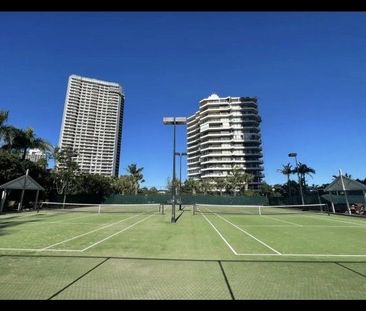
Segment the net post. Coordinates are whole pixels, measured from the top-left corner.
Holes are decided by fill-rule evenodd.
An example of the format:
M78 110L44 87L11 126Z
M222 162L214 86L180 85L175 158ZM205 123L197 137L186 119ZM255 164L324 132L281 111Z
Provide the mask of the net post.
M165 211L164 208L165 208L163 203L159 206L161 206L161 214L164 215L165 215Z
M99 204L98 207L98 214L101 214L101 204Z
M261 212L262 207L260 204L258 207L259 216L263 215L262 214L262 210Z
M192 208L192 215L193 215L197 214L195 213L196 207L196 203L193 203Z

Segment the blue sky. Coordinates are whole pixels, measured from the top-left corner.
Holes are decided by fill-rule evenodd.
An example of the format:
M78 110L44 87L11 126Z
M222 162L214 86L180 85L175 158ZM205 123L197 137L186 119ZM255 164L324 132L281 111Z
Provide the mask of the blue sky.
M259 102L266 183L284 183L286 178L277 171L282 165L294 161L286 155L290 152L297 152L299 161L315 169L316 173L308 182L317 184L326 183L341 169L356 178L366 178L365 153L366 93L366 12L1 12L0 20L0 109L10 111L9 123L22 128L33 127L37 135L54 144L58 144L68 76L74 74L120 83L124 87L126 97L121 152L120 175L125 174L127 166L132 163L144 168L145 186L165 187L167 178L172 176L172 127L162 125L163 116L190 116L198 110L198 101L214 93L224 96L258 96ZM184 127L177 127L177 151L186 151L186 131ZM184 157L182 178L186 178L186 162Z

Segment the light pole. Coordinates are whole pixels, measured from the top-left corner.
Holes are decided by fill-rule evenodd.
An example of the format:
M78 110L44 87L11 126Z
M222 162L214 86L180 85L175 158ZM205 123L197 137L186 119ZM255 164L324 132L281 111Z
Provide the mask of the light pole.
M179 198L180 196L179 210L181 210L181 204L182 206L181 200L182 202L181 189L181 166L182 166L181 164L182 156L187 156L187 153L183 152L179 153L181 152L177 152L174 154L180 157L180 167L179 184Z
M297 160L297 153L289 153L288 156L290 157L294 157L295 159L297 169L297 173L300 189L300 193L301 197L302 205L305 205L304 200L302 186L299 173L299 168Z
M163 124L168 125L172 125L174 126L173 135L173 167L172 188L172 212L171 223L175 223L176 222L175 213L176 193L175 180L176 179L175 174L175 159L176 151L175 153L176 143L176 125L184 125L188 122L187 121L186 117L164 117L163 120Z

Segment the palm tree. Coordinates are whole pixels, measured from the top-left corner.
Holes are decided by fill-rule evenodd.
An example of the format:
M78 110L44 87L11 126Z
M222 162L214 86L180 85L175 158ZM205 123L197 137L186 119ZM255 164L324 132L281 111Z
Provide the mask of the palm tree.
M7 126L2 129L4 140L6 143L2 148L10 151L13 149L22 152L22 160L24 160L26 156L27 150L31 148L37 148L43 151L51 151L52 147L49 143L41 138L37 137L34 132L33 129L29 128L25 130L19 129L12 126Z
M190 178L185 181L184 185L187 190L191 191L193 195L195 195L199 189L200 185L200 184L199 180L193 179L194 178Z
M243 169L237 166L234 166L233 170L231 171L229 176L227 178L228 187L232 192L233 190L233 195L235 196L238 189L240 191L244 189L245 191L248 190L248 186L250 181L254 179L253 175L247 173L243 171Z
M8 118L8 111L1 111L0 109L0 138L2 137L4 128L5 128L5 125L4 125Z
M37 148L43 151L48 151L51 149L51 145L43 139L36 136L33 129L32 128L28 128L28 129L20 131L18 139L18 147L22 150L23 154L22 156L22 160L24 160L26 156L27 150L31 148Z
M242 185L241 190L248 191L249 184L252 180L253 182L254 177L253 175L245 172L243 172L241 176Z
M343 176L347 177L351 179L352 177L352 175L347 173L346 172ZM332 178L335 179L339 177L340 176L334 175L332 175Z
M288 190L290 199L290 201L292 197L291 193L290 182L290 175L294 173L293 172L292 166L289 162L287 165L283 165L281 169L278 169L279 172L286 176L287 176L287 180Z
M315 170L312 168L307 166L307 165L300 162L299 163L298 167L297 167L292 171L295 173L297 173L298 172L300 176L300 181L305 190L306 187L306 183L305 176L307 175L311 176L311 174L315 174Z
M223 189L225 189L226 191L227 182L225 178L221 178L217 177L218 178L214 178L214 181L216 185L215 185L216 187L216 191L217 189L220 193L220 196L222 196Z
M167 188L169 192L172 192L173 190L173 185L175 189L175 194L177 194L177 190L178 192L180 182L179 179L176 178L174 181L172 180L168 177L167 180Z
M2 149L8 150L9 152L13 149L18 149L17 145L17 141L21 134L21 130L10 125L11 126L3 126L1 130L3 139L5 144L2 147Z
M144 182L143 176L142 172L143 168L137 168L137 166L136 164L132 164L128 166L127 171L130 175L132 177L132 181L134 186L134 194L137 195L139 187L139 183L142 182L140 183Z
M205 179L201 180L199 184L200 192L202 192L206 195L208 191L212 189L212 185L210 179Z

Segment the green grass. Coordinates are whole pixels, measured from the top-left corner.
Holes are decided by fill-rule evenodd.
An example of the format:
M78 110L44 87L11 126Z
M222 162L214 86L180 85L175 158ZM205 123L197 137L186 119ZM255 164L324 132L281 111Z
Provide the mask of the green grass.
M177 211L178 221L174 224L170 223L171 216L168 208L165 215L153 214L137 214L39 213L6 214L0 216L0 299L366 299L366 249L365 245L366 225L365 219L313 213L286 215L232 215L198 214L193 216L191 210Z

